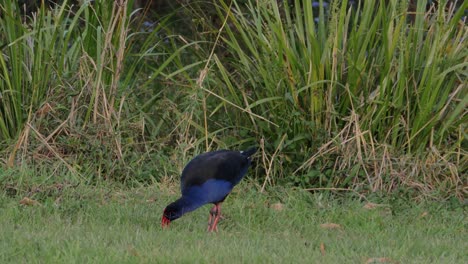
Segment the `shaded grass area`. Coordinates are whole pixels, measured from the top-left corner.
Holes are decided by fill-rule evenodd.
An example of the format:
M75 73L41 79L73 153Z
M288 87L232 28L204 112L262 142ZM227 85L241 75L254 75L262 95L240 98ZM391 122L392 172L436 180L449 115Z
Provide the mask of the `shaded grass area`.
M3 191L0 195L0 263L81 263L85 262L104 263L363 263L382 260L392 263L467 263L466 242L466 209L453 203L409 203L401 199L377 198L372 200L379 205L366 210L367 201L360 201L354 197L332 197L323 192L313 194L297 190L273 189L261 194L253 184L243 183L226 201L222 209L225 219L220 222L218 234L205 233L209 208L206 206L173 222L169 230L161 230L160 225L161 212L166 204L177 198L177 188L157 186L141 187L129 189L116 186L64 186L53 195L41 196L39 191L29 197L38 199L39 204L29 206L20 204L23 195L12 196ZM337 225L320 226L328 223Z

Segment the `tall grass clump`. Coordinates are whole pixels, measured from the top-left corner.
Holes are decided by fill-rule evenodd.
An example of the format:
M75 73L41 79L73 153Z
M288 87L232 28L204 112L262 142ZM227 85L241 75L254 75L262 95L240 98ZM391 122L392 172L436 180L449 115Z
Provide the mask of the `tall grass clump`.
M163 114L155 114L147 107L160 100L163 87L159 84L160 76L170 75L175 64L180 65L180 56L184 48L192 44L175 46L175 41L165 31L166 18L158 21L148 29L142 30L143 10L133 10L133 1L83 1L76 7L69 0L49 8L42 4L38 10L28 15L22 13L17 1L0 1L0 143L6 147L0 151L6 166L46 166L58 173L50 178L59 177L64 168L91 181L98 178L123 180L130 179L149 180L160 175L154 171L164 170L160 163L168 161L157 155L158 141L153 138L148 139L148 135L156 137L167 132L160 127ZM143 167L148 173L139 173Z
M235 1L215 3L221 23L215 24L218 37L209 66L202 77L201 95L208 105L204 108L206 119L199 132L206 137L228 139L233 136L248 141L259 141L264 152L260 160L265 173L265 183L284 180L306 187L358 187L364 190L395 190L402 186L428 193L438 192L462 195L464 191L461 176L467 169L466 149L462 146L466 132L468 95L466 91L467 55L466 39L468 31L463 18L466 2L458 10L452 5L427 6L427 1L417 1L417 12L408 12L408 1L360 1L359 5L351 7L347 1L334 1L329 5L321 1L319 5L312 1L293 1L288 5L283 1ZM221 128L234 128L227 134Z

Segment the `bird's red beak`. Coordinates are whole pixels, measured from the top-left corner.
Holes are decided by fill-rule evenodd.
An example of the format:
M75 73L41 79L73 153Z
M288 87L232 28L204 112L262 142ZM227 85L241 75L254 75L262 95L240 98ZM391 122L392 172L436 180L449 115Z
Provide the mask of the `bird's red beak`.
M170 224L171 221L165 216L163 214L161 222L161 227L164 228L168 228Z

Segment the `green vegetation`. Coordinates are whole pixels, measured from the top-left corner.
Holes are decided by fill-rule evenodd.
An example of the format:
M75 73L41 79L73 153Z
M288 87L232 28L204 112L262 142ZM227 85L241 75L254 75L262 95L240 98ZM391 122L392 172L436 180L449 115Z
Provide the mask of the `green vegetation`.
M450 204L424 204L404 203L400 200L389 200L373 199L380 203L375 209L365 209L367 202L350 196L332 198L325 194L311 194L300 191L286 191L280 188L275 188L261 195L253 185L242 183L222 206L225 219L220 222L219 233L207 235L206 228L209 207L204 207L172 223L169 230L160 230L160 219L163 207L177 196L169 193L168 188L157 186L127 189L117 186L101 185L97 187L61 185L37 186L30 199L39 199L40 204L29 206L19 204L20 199L9 197L4 194L0 195L0 223L2 235L0 239L0 262L5 263L67 263L71 262L128 263L178 263L182 262L213 263L226 262L247 263L364 263L373 259L387 258L384 263L465 263L468 259L466 251L466 218L462 208L450 208Z
M468 31L458 24L465 9L439 9L432 15L425 13L426 1L418 1L415 23L407 20L407 1L389 1L388 6L374 1L367 1L357 9L347 9L347 1L334 1L327 16L322 8L315 17L311 1L294 1L294 7L280 6L278 1L251 1L244 10L234 1L231 8L226 5L219 6L219 13L224 22L219 44L228 55L212 57L213 66L207 75L209 79L202 88L214 103L207 111L209 116L217 116L209 121L208 131L217 131L235 124L240 126L239 136L248 142L256 140L241 136L251 134L265 141L264 150L268 159L280 160L271 167L263 160L267 176L298 182L303 186L318 185L330 187L335 186L365 185L371 190L385 189L390 190L401 184L408 188L418 185L428 189L444 186L454 188L461 183L460 172L466 170L466 150L461 147L466 131L467 118L465 112L468 99L466 88L467 46L464 40ZM218 133L204 136L211 138L220 137ZM449 167L462 169L449 171ZM427 167L435 168L432 172Z
M170 15L147 23L149 10L133 10L133 1L81 1L77 6L66 0L51 8L42 6L34 13L23 14L17 1L0 0L0 262L82 262L152 262L156 259L171 262L189 261L222 262L236 257L245 262L270 262L279 258L285 261L332 263L379 261L409 263L466 263L466 214L459 201L466 201L467 147L467 27L462 18L468 6L467 0L456 8L442 5L426 10L427 1L418 1L415 12L408 11L407 1L362 1L362 5L349 7L348 1L334 1L326 8L313 6L312 1L292 1L290 6L281 5L282 1L191 1ZM181 169L195 154L219 148L242 149L252 145L260 146L246 180L226 202L226 216L217 235L205 235L207 208L197 211L173 223L171 230L161 231L159 225L162 208L174 198ZM319 225L334 222L339 228L329 230ZM366 209L369 201L379 204L376 208Z
M256 178L265 185L286 184L304 187L351 188L363 193L382 190L391 192L403 188L417 194L445 197L464 195L462 175L467 169L466 141L466 78L467 56L466 39L468 32L462 19L466 4L457 8L439 8L426 12L426 1L419 1L414 19L408 19L408 5L403 1L390 1L386 4L366 0L362 5L348 8L347 1L335 1L326 9L313 7L311 1L296 1L290 6L283 6L272 0L245 3L241 1L208 3L194 2L148 27L143 11L131 11L133 2L84 1L80 6L71 6L67 0L51 9L42 7L30 16L21 15L21 7L13 1L1 1L0 36L2 55L0 59L0 143L5 149L0 152L4 165L40 170L42 166L64 168L89 182L102 178L120 181L154 182L179 173L181 167L195 154L217 148L243 148L249 145L260 144L261 152L254 169ZM182 35L174 31L185 24Z

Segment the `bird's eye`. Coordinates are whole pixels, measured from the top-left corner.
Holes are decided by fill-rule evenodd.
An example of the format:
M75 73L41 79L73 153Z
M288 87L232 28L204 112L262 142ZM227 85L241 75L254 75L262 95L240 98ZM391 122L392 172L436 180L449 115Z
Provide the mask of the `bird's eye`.
M176 216L176 212L172 211L168 212L167 211L166 216L170 219L172 219Z

